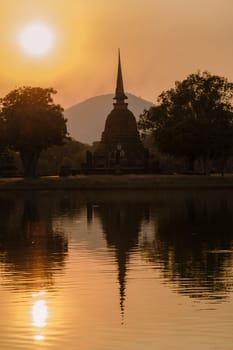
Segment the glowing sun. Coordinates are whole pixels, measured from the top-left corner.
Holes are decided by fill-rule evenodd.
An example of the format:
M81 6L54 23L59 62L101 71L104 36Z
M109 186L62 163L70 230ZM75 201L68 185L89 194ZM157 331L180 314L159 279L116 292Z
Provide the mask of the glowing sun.
M31 23L26 26L20 31L19 36L19 43L24 52L32 56L42 56L47 55L51 51L54 46L55 42L55 34L51 28L48 25L40 23Z

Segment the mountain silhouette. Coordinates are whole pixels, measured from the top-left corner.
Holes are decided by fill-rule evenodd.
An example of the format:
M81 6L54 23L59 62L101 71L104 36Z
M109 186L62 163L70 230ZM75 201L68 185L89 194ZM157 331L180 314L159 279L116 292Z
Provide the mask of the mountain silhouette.
M104 94L106 95L101 95L90 98L65 110L65 117L67 120L67 126L70 136L78 141L85 143L91 144L95 141L99 141L102 133L104 129L105 121L108 115L111 111L113 107L113 94ZM152 103L141 98L131 94L127 94L128 98L129 109L133 112L137 120L144 109L147 109L153 105Z

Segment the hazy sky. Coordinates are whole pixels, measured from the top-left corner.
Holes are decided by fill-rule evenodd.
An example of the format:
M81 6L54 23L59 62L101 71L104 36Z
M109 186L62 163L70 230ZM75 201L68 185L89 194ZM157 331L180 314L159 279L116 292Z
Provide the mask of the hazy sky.
M69 106L94 95L113 92L115 87L117 60L117 50L119 46L121 50L125 90L154 102L161 91L170 88L176 80L184 79L188 74L198 71L198 69L225 76L233 81L233 0L84 0L0 0L0 41L1 45L0 64L1 77L0 82L0 96L4 96L8 91L16 87L24 85L51 86L58 90L57 100L65 107ZM55 32L56 40L54 48L47 56L39 57L32 57L24 53L19 44L19 32L29 23L39 22L47 24Z

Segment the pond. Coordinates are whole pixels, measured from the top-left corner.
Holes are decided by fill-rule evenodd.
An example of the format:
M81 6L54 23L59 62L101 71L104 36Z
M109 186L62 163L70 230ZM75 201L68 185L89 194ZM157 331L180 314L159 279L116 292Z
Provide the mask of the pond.
M233 192L220 190L184 191L112 191L23 192L0 193L0 350L29 349L107 350L112 349L130 350L153 349L232 349L233 335Z

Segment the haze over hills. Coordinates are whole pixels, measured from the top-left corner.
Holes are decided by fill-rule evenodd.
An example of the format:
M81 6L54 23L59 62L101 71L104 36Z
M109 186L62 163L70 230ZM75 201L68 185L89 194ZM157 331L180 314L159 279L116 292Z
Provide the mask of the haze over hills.
M93 97L75 105L65 110L64 114L67 119L67 125L68 131L71 137L83 143L91 144L95 141L99 141L102 133L104 129L105 121L108 115L111 111L113 107L113 94L102 95ZM147 109L153 105L152 103L134 95L127 93L128 99L129 108L134 114L137 120L144 109Z

